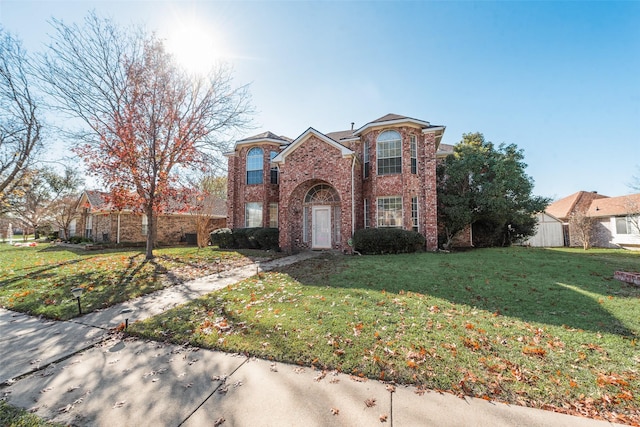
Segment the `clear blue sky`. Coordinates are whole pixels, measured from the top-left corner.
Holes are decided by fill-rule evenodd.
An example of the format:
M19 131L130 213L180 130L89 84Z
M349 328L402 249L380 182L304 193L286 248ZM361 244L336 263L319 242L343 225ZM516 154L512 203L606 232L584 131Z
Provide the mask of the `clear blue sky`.
M528 174L536 180L535 194L559 199L582 189L616 197L633 192L628 184L640 173L640 1L621 2L383 2L333 2L99 1L60 1L0 0L0 24L23 40L27 50L40 50L52 31L48 23L51 16L69 23L80 21L91 9L122 24L142 24L169 39L171 31L196 22L213 33L213 41L202 55L222 56L233 65L237 84L249 83L257 112L253 134L268 130L295 138L310 126L324 132L348 129L352 121L358 126L391 112L447 126L443 142L451 145L459 142L463 133L479 131L492 143L514 143L524 150Z

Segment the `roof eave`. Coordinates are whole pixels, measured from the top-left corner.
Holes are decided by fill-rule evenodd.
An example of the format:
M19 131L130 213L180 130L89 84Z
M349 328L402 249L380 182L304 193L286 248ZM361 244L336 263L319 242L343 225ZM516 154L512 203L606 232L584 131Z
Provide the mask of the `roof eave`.
M378 122L370 122L355 131L354 130L354 135L359 135L368 129L372 128L390 126L396 125L404 123L409 123L417 125L424 129L424 128L428 128L431 126L429 122L424 121L410 118L403 118L401 119L395 119L386 121Z

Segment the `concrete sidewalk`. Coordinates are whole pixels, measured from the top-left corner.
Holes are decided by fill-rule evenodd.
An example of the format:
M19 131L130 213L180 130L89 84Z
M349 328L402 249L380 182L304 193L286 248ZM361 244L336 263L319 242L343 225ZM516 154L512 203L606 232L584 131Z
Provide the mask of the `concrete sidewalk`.
M258 267L253 265L195 281L67 322L45 321L0 309L0 381L4 381L0 392L10 404L28 409L43 418L78 426L299 426L577 426L606 426L610 423L575 417L539 410L432 392L419 395L413 387L391 387L380 382L290 365L190 347L126 338L105 329L122 322L122 308L134 308L133 317L142 319L254 274L258 269L267 270L315 255L309 253L265 263Z

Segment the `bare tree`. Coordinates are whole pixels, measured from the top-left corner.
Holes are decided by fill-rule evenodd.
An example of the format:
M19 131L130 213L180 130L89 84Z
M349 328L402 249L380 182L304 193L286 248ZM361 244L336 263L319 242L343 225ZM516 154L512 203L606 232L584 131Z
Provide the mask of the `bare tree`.
M596 221L595 218L588 216L586 211L576 211L569 216L569 229L574 231L573 235L577 236L578 243L582 244L584 250L590 249L594 226Z
M640 194L628 196L628 200L625 204L625 209L627 213L626 219L628 223L629 227L629 234L633 234L640 235Z
M27 172L20 183L11 194L7 195L7 210L28 229L33 229L37 239L38 237L38 227L45 225L50 225L58 215L57 209L61 208L65 210L65 206L58 203L63 199L73 194L83 182L76 169L68 167L61 174L49 167L43 167L38 169L32 169Z
M90 170L103 182L110 192L110 202L117 207L131 207L147 215L149 228L146 251L147 260L153 258L157 215L168 211L170 204L181 195L179 177L190 169L217 164L223 166L222 154L228 149L227 132L248 126L251 109L247 87L233 88L230 69L224 66L213 69L205 78L188 75L178 67L172 56L165 51L163 41L138 29L123 30L111 21L90 14L81 25L66 25L59 21L53 21L56 34L49 48L49 55L42 58L40 69L52 95L60 101L60 109L83 120L89 130L77 132L75 151L84 158Z
M640 166L638 166L637 169L638 170L637 174L632 177L632 181L627 185L632 189L638 191L640 191Z
M199 248L207 247L210 239L210 234L215 228L216 212L220 211L220 207L226 205L226 193L227 181L226 177L207 175L200 179L197 184L192 184L195 193L194 200L191 204L190 212L194 215L197 237L197 244Z
M22 48L20 42L0 27L0 212L5 203L7 195L13 192L22 180L34 161L41 147L41 138L42 124L38 116L37 101L31 91L29 68L26 52Z

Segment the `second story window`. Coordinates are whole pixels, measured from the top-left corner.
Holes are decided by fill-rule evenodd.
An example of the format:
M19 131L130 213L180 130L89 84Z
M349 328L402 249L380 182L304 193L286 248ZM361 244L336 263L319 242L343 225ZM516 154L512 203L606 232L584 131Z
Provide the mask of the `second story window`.
M366 140L363 147L363 162L364 166L363 175L364 179L369 177L369 169L370 165L369 156L369 144Z
M410 138L411 161L411 173L413 174L417 174L417 139L415 135L412 135Z
M250 149L247 155L247 179L246 181L248 185L255 184L263 184L263 151L260 147L255 147Z
M402 173L402 140L399 132L392 130L388 130L383 132L378 136L376 144L377 146L377 175L396 174Z
M273 184L278 184L278 168L272 165L271 164L270 173L270 183ZM275 157L276 157L278 153L274 151L270 151L270 161L272 162Z

